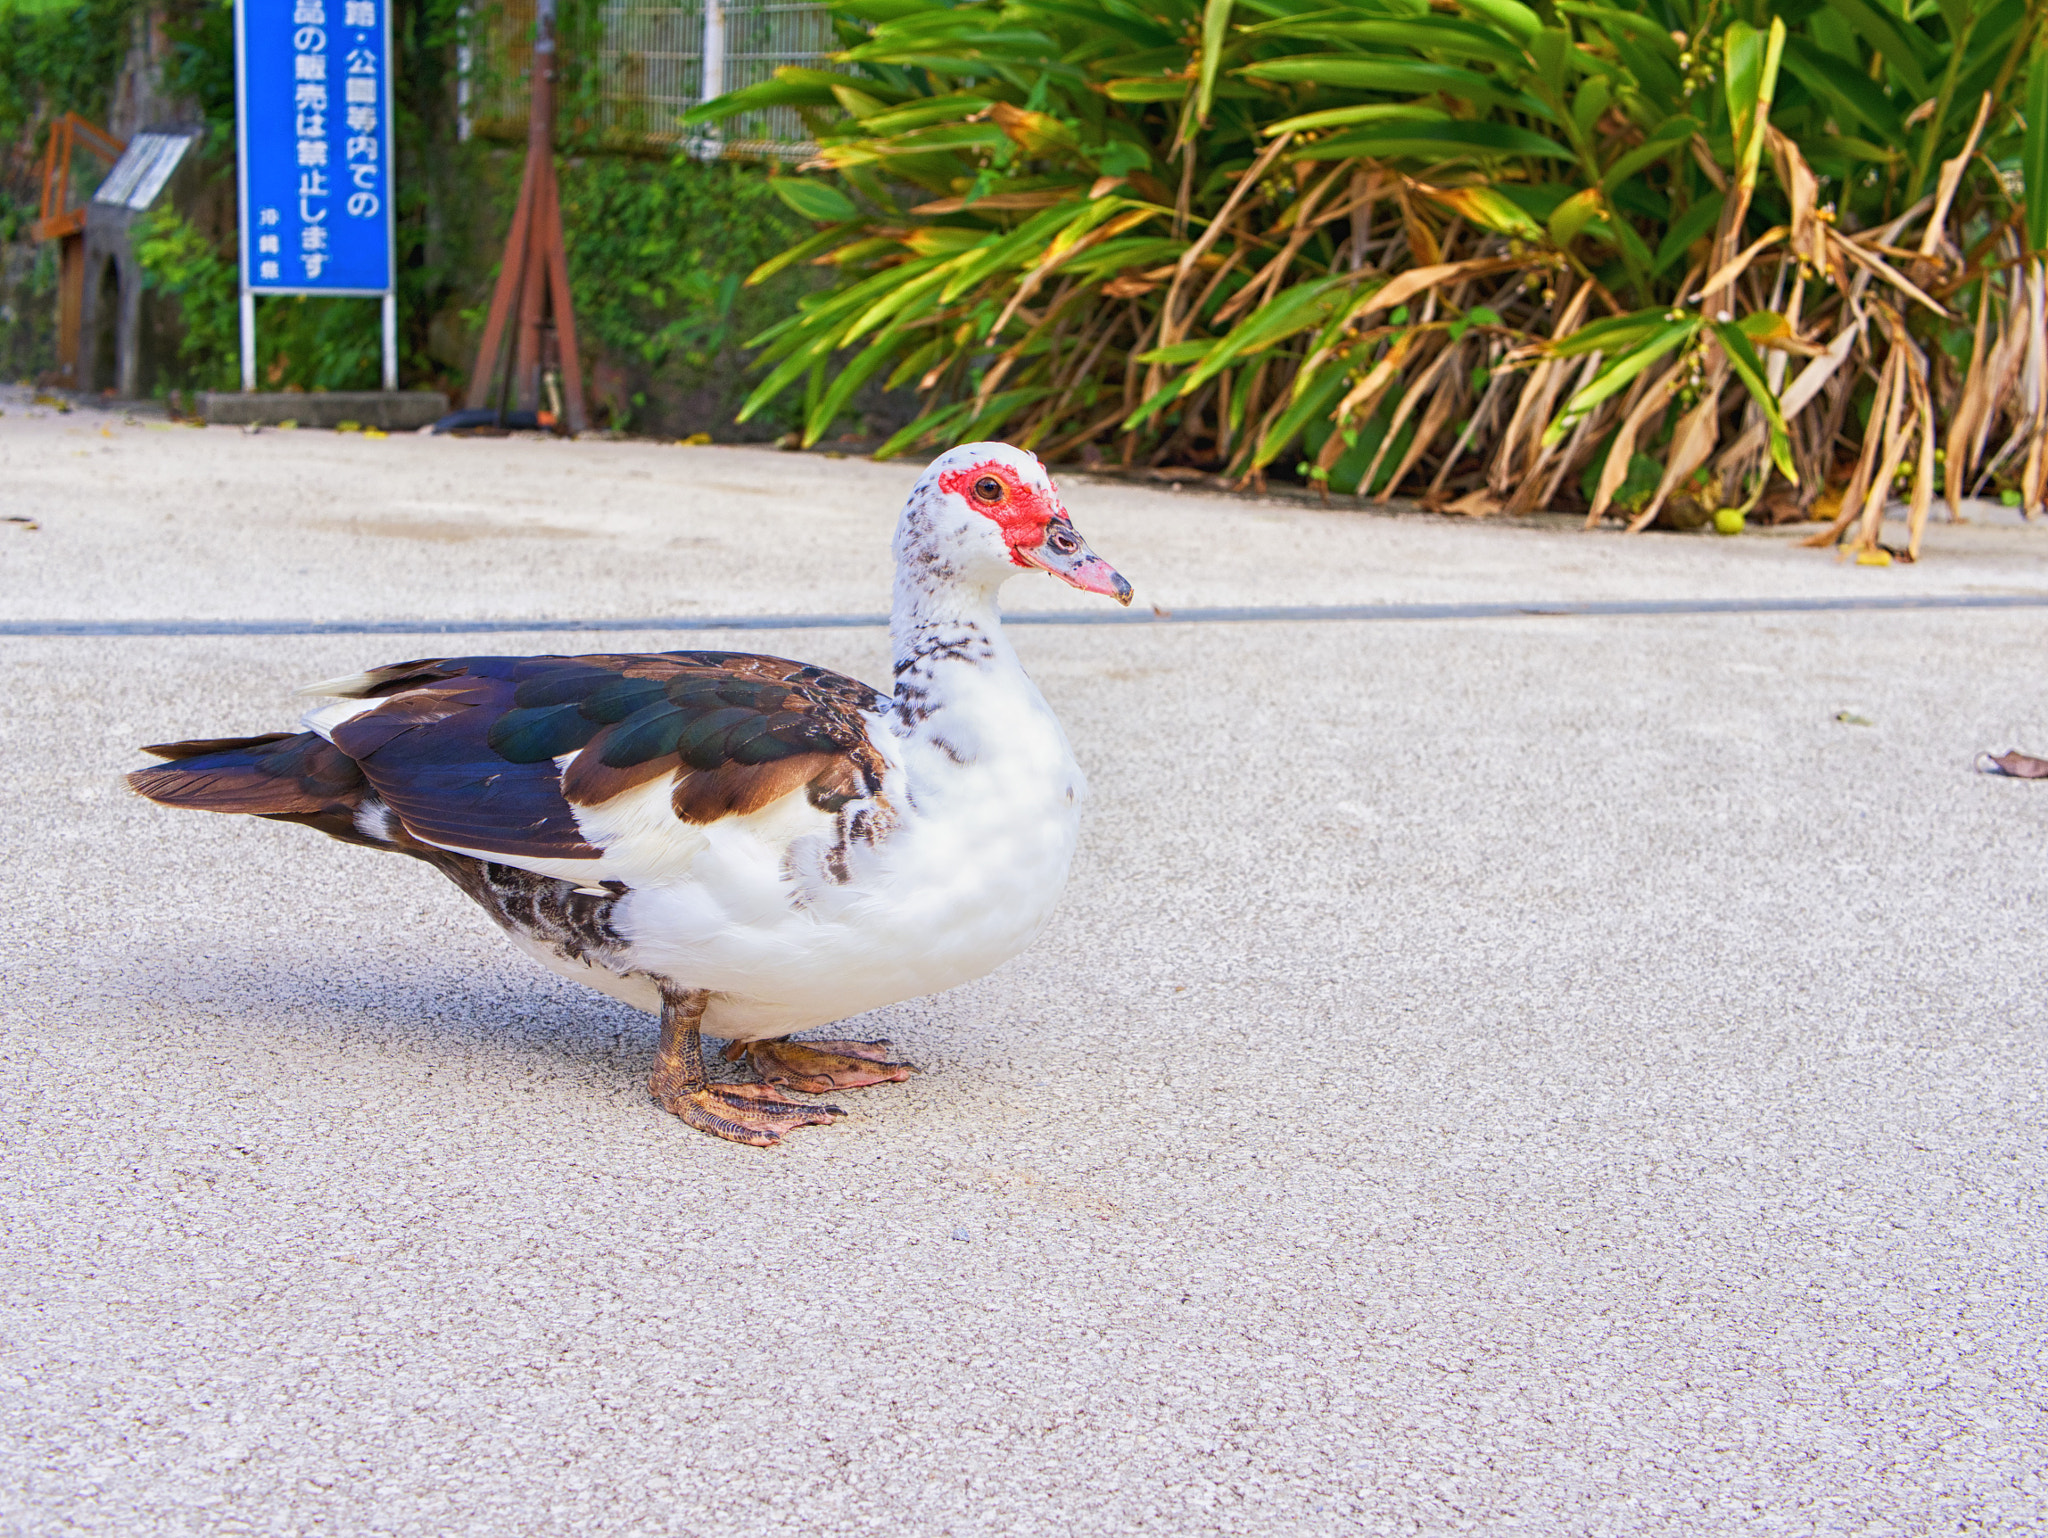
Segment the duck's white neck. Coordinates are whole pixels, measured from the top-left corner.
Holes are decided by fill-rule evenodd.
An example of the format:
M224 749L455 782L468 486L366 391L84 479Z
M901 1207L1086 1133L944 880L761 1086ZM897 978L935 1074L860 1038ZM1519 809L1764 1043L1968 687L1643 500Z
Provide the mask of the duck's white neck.
M1021 669L1001 626L998 598L1001 581L976 580L947 569L942 562L924 562L899 559L890 627L894 669L894 691L898 715L906 726L913 726L940 709L972 679L985 680L992 676L1021 675Z
M908 497L894 537L895 575L891 624L896 730L916 735L927 718L944 713L950 722L942 736L956 746L977 719L993 731L1011 731L1004 723L1021 714L1050 716L1002 631L997 598L1003 583L1022 572L1007 541L988 518L945 489L941 457Z

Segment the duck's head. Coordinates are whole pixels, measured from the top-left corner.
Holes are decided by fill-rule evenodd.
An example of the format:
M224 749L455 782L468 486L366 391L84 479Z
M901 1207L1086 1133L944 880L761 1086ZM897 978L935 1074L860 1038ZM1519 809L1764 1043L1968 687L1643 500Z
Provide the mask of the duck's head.
M1049 474L1035 455L1006 444L987 442L957 446L933 461L911 494L899 538L899 558L924 567L932 577L994 587L1021 570L1042 569L1081 591L1111 596L1128 606L1133 592L1128 582L1090 549L1075 527Z

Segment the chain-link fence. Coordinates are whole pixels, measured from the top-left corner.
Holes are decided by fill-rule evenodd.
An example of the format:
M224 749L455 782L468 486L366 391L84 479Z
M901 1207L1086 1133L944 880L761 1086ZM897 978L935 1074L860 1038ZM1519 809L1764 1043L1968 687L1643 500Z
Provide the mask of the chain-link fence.
M728 121L715 137L680 127L680 115L712 96L765 81L781 66L823 67L836 45L825 5L776 0L601 0L581 16L564 14L562 45L572 86L562 101L564 127L624 150L690 149L701 155L802 160L813 148L797 113L773 107ZM480 19L480 47L470 56L470 116L482 132L513 137L524 132L525 82L533 23L532 0L506 0Z

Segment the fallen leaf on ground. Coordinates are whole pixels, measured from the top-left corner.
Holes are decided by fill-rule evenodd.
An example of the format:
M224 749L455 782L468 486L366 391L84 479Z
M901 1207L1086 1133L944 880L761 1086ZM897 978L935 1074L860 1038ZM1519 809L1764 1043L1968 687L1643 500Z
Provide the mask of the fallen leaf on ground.
M1979 756L1978 767L1981 772L2025 779L2048 779L2048 759L2037 758L2014 750L1999 757L1985 753Z
M1447 513L1478 517L1484 517L1502 510L1505 504L1483 486L1444 504L1440 510Z

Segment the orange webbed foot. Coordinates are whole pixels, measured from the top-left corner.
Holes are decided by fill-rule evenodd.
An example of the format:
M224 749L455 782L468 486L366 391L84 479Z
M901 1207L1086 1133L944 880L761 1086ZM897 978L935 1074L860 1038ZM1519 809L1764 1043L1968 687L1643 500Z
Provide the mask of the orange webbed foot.
M718 1138L756 1147L776 1146L784 1134L802 1127L829 1124L846 1115L839 1107L792 1100L768 1084L711 1084L692 1089L680 1083L665 1084L658 1066L650 1086L657 1102L688 1125Z
M730 1044L724 1053L728 1061L747 1059L765 1083L813 1094L905 1081L917 1071L912 1064L893 1059L889 1040L868 1042L845 1040L800 1041L786 1039Z

